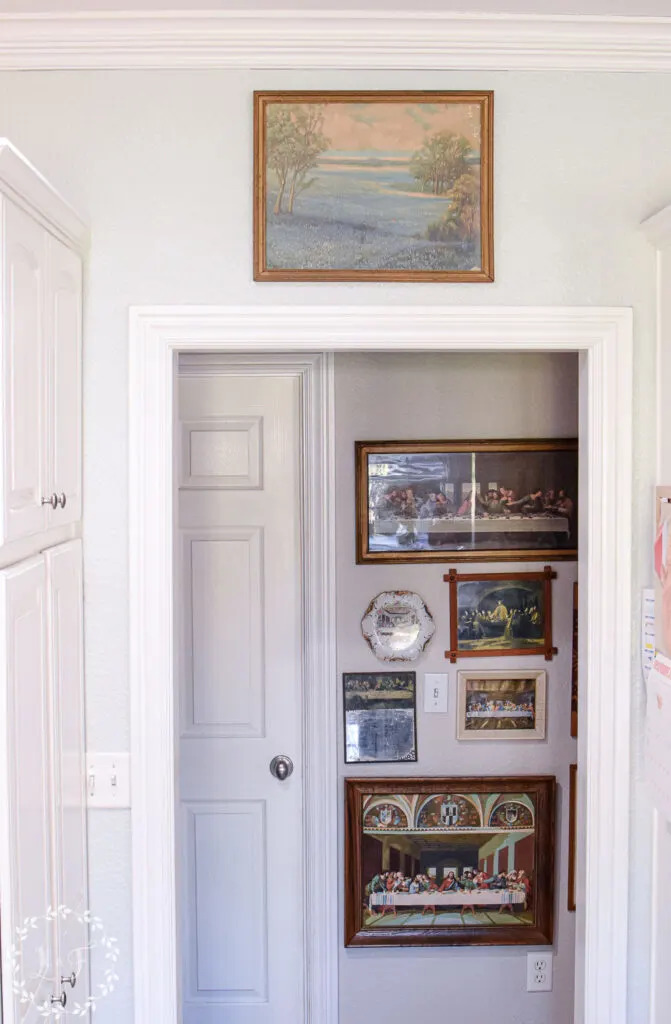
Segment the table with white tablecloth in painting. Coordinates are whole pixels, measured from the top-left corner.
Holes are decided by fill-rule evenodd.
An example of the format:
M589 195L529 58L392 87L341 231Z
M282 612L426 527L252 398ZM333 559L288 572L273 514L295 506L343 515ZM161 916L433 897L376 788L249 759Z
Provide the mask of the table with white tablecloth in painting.
M455 533L473 533L477 534L496 533L543 532L568 534L570 530L569 518L563 516L539 515L528 517L512 517L504 516L492 518L463 516L407 519L375 519L371 525L371 535L395 535L400 526L418 533L434 534Z
M368 903L371 914L383 914L390 913L395 917L399 908L421 907L423 915L430 911L436 912L440 909L458 909L462 918L468 909L487 908L499 910L506 906L512 914L514 906L526 908L527 894L521 890L488 890L481 889L461 892L449 892L427 891L419 893L398 892L386 893L371 893Z

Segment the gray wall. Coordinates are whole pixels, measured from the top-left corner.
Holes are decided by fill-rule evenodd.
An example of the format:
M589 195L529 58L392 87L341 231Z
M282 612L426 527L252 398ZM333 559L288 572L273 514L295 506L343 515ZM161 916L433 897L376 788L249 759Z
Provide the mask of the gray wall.
M370 599L384 589L417 590L431 609L437 627L435 636L419 662L405 666L418 672L418 762L412 765L343 766L341 722L339 763L342 775L555 774L560 786L557 846L555 976L552 994L526 993L526 948L342 950L340 968L341 1024L406 1024L413 1020L450 1020L458 1024L482 1024L492 1018L506 1024L571 1024L573 1020L574 916L566 911L568 767L576 758L576 742L570 738L570 687L572 640L572 585L577 576L577 563L555 563L558 578L554 585L554 638L560 654L549 664L541 658L473 659L450 666L443 654L449 643L448 586L441 580L448 564L355 566L354 557L354 440L397 439L576 436L578 427L578 367L575 355L413 354L336 355L337 631L339 682L342 671L375 671L383 668L360 635L360 619ZM518 743L469 743L456 741L456 671L460 668L546 668L548 675L547 740ZM423 713L423 673L448 672L448 715ZM502 567L482 562L467 571L501 571ZM510 564L510 569L530 569L530 565Z
M633 598L651 579L652 497L655 463L655 255L638 228L644 218L671 201L671 75L428 71L301 71L0 72L0 128L93 224L92 244L87 267L84 344L86 649L88 740L92 751L124 751L129 746L127 481L128 311L129 304L232 304L491 305L632 305L635 314L634 425ZM495 89L495 220L496 282L482 285L308 284L257 284L252 281L252 90L257 89ZM91 904L121 944L120 983L96 1014L97 1024L132 1024L132 974L130 816L126 811L90 812ZM633 745L632 865L637 885L630 885L630 1020L640 1024L648 1019L649 940L647 879L650 856L650 813L636 778L641 748L644 694L637 654L632 661ZM514 1024L538 1024L534 1013Z

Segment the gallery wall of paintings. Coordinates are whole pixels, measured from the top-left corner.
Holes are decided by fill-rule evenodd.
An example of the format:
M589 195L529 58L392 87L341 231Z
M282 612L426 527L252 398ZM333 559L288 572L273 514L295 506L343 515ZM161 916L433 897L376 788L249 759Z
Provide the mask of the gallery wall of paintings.
M553 944L556 982L570 993L573 981L575 915L569 912L569 775L577 754L572 729L572 669L576 510L577 500L577 365L572 356L423 355L337 355L336 359L336 523L338 552L338 655L341 725L341 775L350 780L342 855L346 889L343 895L342 1014L348 1020L348 991L360 991L368 971L391 967L392 946L403 946L403 969L417 990L435 993L453 983L459 991L453 1008L476 1019L495 1005L477 983L484 963L502 979L504 946L520 945L520 965L529 946ZM391 437L412 447L431 438L445 441L563 439L554 476L550 465L533 467L493 462L477 470L477 455L468 454L469 466L433 459L431 479L419 480L426 467L403 465L411 474L412 504L379 517L387 524L397 517L398 545L388 524L367 551L361 516L363 478L360 442L384 442ZM470 495L486 550L459 559L459 507ZM416 1004L395 987L375 995L378 1012L396 1022L413 1013ZM485 508L495 487L509 490L516 503L540 488L545 507ZM447 710L428 711L427 675L447 676ZM465 946L456 962L445 949L438 969L422 955L421 946ZM433 505L439 491L447 495L454 518L441 517ZM488 560L504 535L511 543L498 562ZM521 1008L525 980L520 973L512 1003ZM359 946L375 946L376 968L363 956ZM433 543L425 522L435 523L443 550Z

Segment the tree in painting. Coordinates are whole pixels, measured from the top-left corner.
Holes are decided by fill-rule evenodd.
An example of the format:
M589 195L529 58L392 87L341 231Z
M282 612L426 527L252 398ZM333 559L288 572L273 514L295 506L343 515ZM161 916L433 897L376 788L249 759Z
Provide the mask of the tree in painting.
M480 218L479 182L468 163L471 147L466 137L447 131L443 131L426 138L423 147L413 155L409 171L420 184L423 192L449 196L450 202L449 209L441 219L428 225L426 236L432 242L457 243L465 247L472 247L477 241Z
M277 193L273 211L276 216L284 212L293 214L296 197L314 183L314 178L307 179L308 172L317 164L319 155L329 147L329 141L323 133L324 106L315 104L274 104L269 107L266 138L268 168L273 171L277 179Z
M423 192L429 192L435 195L445 194L454 187L457 180L468 171L467 161L471 148L467 139L448 131L441 131L426 139L422 148L414 153L410 166L410 173L420 184Z
M433 241L444 241L457 240L466 245L472 245L476 242L480 226L480 207L479 184L474 174L469 171L457 179L452 190L450 207L442 219L429 225L427 232L428 238Z

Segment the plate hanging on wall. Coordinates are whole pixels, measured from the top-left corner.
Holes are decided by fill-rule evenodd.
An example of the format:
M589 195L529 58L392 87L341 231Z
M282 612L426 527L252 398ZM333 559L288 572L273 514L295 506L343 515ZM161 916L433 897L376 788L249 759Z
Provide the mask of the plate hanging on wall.
M409 591L381 592L372 600L361 622L362 633L377 658L382 661L413 661L417 659L431 639L435 631L435 626L433 618L423 599L417 594Z

